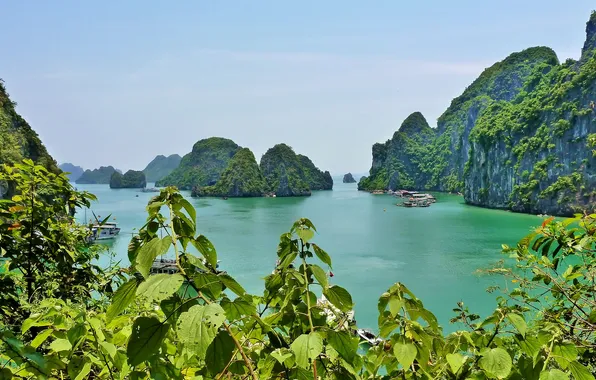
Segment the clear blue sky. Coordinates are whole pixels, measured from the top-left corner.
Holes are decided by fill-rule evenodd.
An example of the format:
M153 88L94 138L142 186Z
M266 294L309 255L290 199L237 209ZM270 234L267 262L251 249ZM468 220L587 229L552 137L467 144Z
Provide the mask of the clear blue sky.
M0 73L19 111L35 129L58 162L72 162L87 168L110 164L122 169L141 169L157 154L188 153L195 141L214 135L227 137L253 150L257 158L277 142L287 142L299 153L308 155L321 168L336 174L369 170L373 143L387 140L410 113L421 110L432 126L451 101L487 67L515 51L538 45L551 46L561 58L578 57L585 38L585 24L596 5L593 0L555 1L551 0L353 1L342 0L264 1L23 1L1 1L0 6L3 33Z

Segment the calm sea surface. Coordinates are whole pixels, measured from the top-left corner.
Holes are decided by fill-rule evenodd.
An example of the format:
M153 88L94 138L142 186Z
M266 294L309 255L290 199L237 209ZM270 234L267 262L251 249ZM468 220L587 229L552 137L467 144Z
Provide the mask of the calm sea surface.
M314 240L331 255L333 262L333 282L346 288L353 296L358 326L377 329L377 298L394 282L402 282L412 290L438 318L446 331L451 331L457 327L449 324L456 302L463 300L471 310L484 316L495 307L495 294L488 294L485 289L492 284L505 284L503 279L479 275L475 271L489 266L502 258L500 248L502 243L514 244L542 221L538 217L466 206L462 197L435 193L438 202L428 208L408 208L396 207L397 198L386 195L374 195L357 191L356 184L345 184L335 178L334 190L315 192L311 197L297 198L198 199L184 193L197 209L198 229L213 242L217 250L221 269L228 271L252 294L262 294L264 277L272 271L276 260L276 249L280 234L288 231L294 221L301 217L308 217L319 230ZM145 206L154 193L144 193L131 189L112 190L106 185L75 185L78 189L93 192L98 198L91 208L95 213L104 217L112 213L122 230L121 235L110 245L124 266L128 265L126 249L132 233L144 224L146 217ZM82 211L79 216L82 221L85 215ZM91 218L91 212L87 211L87 219Z

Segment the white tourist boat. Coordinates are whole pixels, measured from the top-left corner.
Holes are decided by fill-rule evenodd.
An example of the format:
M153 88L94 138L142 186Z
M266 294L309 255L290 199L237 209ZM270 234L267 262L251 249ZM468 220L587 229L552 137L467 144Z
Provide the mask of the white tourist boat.
M102 224L96 224L91 227L91 240L103 240L112 239L116 237L119 233L121 229L118 227L116 222L106 222Z

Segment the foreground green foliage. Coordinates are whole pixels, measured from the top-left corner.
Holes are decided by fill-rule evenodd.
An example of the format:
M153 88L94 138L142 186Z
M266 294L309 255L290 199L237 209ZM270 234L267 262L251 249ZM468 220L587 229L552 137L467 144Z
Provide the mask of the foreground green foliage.
M160 155L156 156L143 170L144 173L148 182L156 182L170 174L174 170L178 167L180 163L182 158L177 154L173 154L169 156Z
M91 170L89 169L85 170L81 176L74 183L81 184L109 184L112 176L115 173L117 173L117 171L114 167L110 166L105 167L101 166L100 168Z
M197 231L196 209L173 188L167 188L149 201L147 222L129 244L129 274L114 294L96 285L94 297L83 301L76 293L70 296L53 293L30 299L20 298L24 322L8 323L4 318L0 331L0 358L3 377L78 379L90 378L123 379L383 379L404 378L431 379L594 379L596 349L593 337L596 329L594 291L596 271L596 214L559 222L549 219L515 247L502 247L515 263L494 268L488 272L510 279L514 289L504 288L494 312L482 320L459 302L453 320L466 328L445 336L433 315L405 285L398 282L381 295L378 303L381 344L362 351L347 314L354 306L349 291L332 283L326 269L332 266L331 257L314 242L316 228L308 219L300 219L279 240L275 270L266 276L263 295L251 295L227 273L218 268L218 253L208 239ZM169 252L174 256L177 274L151 274L153 260ZM0 239L27 238L19 228L8 230L15 215L3 213ZM1 273L2 294L24 290L5 280L24 275L16 270ZM22 198L2 203L3 210L13 213ZM43 170L31 166L18 169L22 174ZM23 190L28 179L11 176ZM49 228L57 222L51 218L37 222ZM43 197L40 184L33 196L35 203ZM68 188L64 178L64 191L75 197L82 196ZM73 242L79 239L75 233L61 238ZM30 213L25 207L21 217L24 223ZM122 276L113 276L113 284L122 282ZM8 265L19 257L8 256ZM37 235L45 237L47 233L43 228ZM317 299L322 293L327 301ZM28 252L24 243L20 249Z
M114 172L111 176L110 181L110 188L146 188L146 178L144 172L140 171L128 170L126 173L122 174L118 172Z

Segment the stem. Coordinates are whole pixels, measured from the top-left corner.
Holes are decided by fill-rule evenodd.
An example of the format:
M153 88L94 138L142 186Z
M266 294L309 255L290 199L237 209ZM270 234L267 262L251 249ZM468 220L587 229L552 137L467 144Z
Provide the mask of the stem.
M258 378L254 372L252 365L249 360L241 346L239 342L234 335L229 327L229 325L224 322L223 325L224 327L228 332L232 338L235 344L245 363L246 363L253 380L258 380Z
M108 369L110 376L111 379L114 380L112 370L104 354L101 350L99 346L99 340L96 333L95 329L91 323L89 323L92 332L95 339L97 349L100 353Z
M186 277L186 273L185 273L184 269L180 263L179 257L179 253L177 244L178 238L173 225L174 213L171 204L168 206L170 213L170 223L169 227L171 232L172 244L174 247L176 263L178 267L182 274Z
M27 273L27 285L28 299L31 303L31 298L33 294L33 282L31 264L30 258L33 256L33 240L34 230L33 232L34 226L33 216L34 210L34 201L35 187L33 183L31 186L31 199L30 214L31 218L30 222L29 245L29 259L27 263L28 268Z
M303 266L303 274L306 286L306 291L307 311L308 317L311 333L315 332L314 331L314 327L311 314L310 294L308 277L307 274L307 265L304 253L304 243L301 238L301 255ZM318 378L317 372L316 357L313 362L313 375L315 380L319 379Z
M551 357L552 350L554 345L555 340L553 337L553 339L551 342L551 343L548 354L543 365L542 371L545 371L547 367L549 361Z

